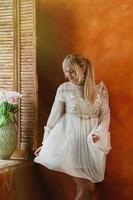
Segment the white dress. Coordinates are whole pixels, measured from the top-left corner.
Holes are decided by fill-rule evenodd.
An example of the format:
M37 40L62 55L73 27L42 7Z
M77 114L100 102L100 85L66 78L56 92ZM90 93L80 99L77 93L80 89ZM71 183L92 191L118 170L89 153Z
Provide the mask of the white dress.
M110 111L108 101L108 94L107 89L103 81L95 86L96 92L96 99L94 105L83 98L83 86L79 86L71 83L72 82L66 82L62 84L58 87L54 102L46 126L44 127L45 131L43 139L42 148L38 156L34 160L35 162L43 165L50 169L63 172L75 177L85 178L93 182L101 182L104 178L106 159L106 155L111 148L110 141L109 122L110 124ZM101 138L95 144L92 139L92 134L96 133Z

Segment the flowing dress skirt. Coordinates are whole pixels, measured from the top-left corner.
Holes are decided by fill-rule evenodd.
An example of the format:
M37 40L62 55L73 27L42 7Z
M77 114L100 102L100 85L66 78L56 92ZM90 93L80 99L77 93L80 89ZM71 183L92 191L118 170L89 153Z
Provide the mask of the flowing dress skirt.
M85 178L93 182L101 182L104 178L105 167L106 157L105 153L99 149L95 143L94 143L90 134L92 129L97 123L97 119L84 119L68 114L64 114L59 120L50 133L44 142L41 150L39 154L34 160L34 162L39 163L52 170L60 171L75 177Z

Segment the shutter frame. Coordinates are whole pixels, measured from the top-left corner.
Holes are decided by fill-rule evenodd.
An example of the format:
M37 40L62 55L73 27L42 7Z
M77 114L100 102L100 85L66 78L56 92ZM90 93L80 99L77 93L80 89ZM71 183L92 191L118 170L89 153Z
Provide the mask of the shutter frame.
M0 71L1 69L0 78L0 86L3 84L6 89L19 91L23 96L19 103L20 110L17 114L18 128L18 143L17 147L18 151L30 151L34 150L37 146L37 134L38 130L37 126L38 104L38 85L36 69L36 0L0 0L0 19L2 19L1 16L6 19L2 21L0 20ZM9 8L9 13L7 12Z

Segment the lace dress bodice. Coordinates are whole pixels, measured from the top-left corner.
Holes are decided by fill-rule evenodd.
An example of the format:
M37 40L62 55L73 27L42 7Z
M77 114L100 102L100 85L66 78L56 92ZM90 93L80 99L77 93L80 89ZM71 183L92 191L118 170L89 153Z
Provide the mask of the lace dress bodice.
M104 98L108 98L107 91L103 82L101 82L97 85L96 86L96 99L94 103L92 103L84 99L83 90L83 86L81 86L75 85L69 82L66 82L58 88L56 96L56 98L54 99L59 100L65 102L65 110L66 114L71 114L85 119L88 118L98 118L100 111L100 104L101 106L103 96L107 96Z
M66 82L60 85L57 90L54 103L53 104L48 120L46 126L44 126L45 132L43 139L43 141L46 139L50 132L64 114L76 117L78 117L84 120L89 120L88 122L90 125L90 129L88 130L91 134L89 136L91 140L91 135L94 133L100 136L101 140L95 144L98 146L99 144L99 148L103 149L103 151L107 153L110 149L110 141L108 131L109 133L110 116L110 112L108 98L108 92L106 87L103 81L100 82L100 83L95 86L96 98L94 103L92 103L83 98L83 91L84 87L73 84L70 82Z

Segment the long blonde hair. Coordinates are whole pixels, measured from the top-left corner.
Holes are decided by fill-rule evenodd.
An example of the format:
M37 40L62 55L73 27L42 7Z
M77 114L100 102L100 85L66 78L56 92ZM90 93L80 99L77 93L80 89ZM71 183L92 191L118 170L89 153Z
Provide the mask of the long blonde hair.
M94 69L89 60L89 59L84 57L79 54L71 54L66 56L63 62L63 70L65 75L65 69L68 68L72 69L76 72L77 76L77 83L80 84L84 78L84 98L93 103L94 103L95 99L95 82ZM81 68L84 67L86 68L85 73L84 75Z

